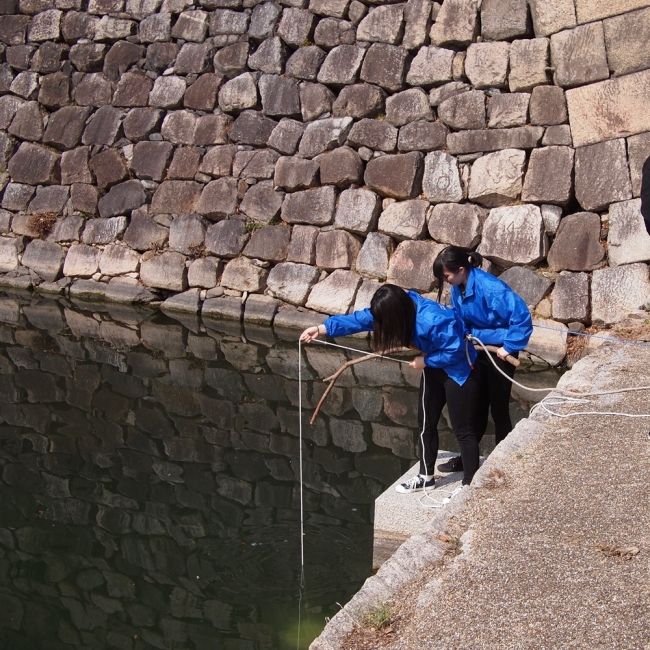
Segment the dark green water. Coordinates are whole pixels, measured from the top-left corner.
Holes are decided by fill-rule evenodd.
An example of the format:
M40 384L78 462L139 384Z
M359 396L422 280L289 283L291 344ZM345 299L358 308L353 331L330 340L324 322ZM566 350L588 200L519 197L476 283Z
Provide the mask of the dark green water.
M415 462L417 374L395 363L376 361L360 364L342 376L314 426L304 430L305 589L300 590L297 335L215 321L173 320L157 312L121 306L102 306L4 294L0 296L0 647L4 649L144 649L251 650L305 648L372 572L373 500ZM346 353L312 345L305 351L303 401L308 417L321 394L325 378L347 358ZM448 430L442 433L442 448L456 448ZM525 411L513 401L513 415L519 420ZM486 452L493 438L485 436Z

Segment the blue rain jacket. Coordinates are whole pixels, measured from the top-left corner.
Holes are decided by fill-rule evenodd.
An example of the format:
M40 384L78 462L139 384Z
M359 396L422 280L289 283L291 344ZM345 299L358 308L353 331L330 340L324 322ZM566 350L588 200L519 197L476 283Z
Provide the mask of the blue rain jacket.
M496 277L477 268L471 268L469 274L464 294L459 286L451 286L452 305L462 320L467 330L485 344L501 346L509 353L517 352L525 348L533 331L531 315L523 299L518 295L504 282Z
M423 353L426 365L432 368L441 368L457 383L462 386L472 371L467 358L467 353L473 365L477 355L472 345L466 346L463 324L452 310L433 301L422 297L415 292L408 290L408 294L414 302L416 307L415 327L412 336L412 346ZM369 308L346 315L329 317L325 322L326 332L331 337L338 337L360 332L373 330L374 319Z

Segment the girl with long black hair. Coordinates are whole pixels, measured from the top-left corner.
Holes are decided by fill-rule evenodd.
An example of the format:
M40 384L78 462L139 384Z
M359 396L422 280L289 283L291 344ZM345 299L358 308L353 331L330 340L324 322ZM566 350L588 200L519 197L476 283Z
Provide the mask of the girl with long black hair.
M366 331L373 331L373 351L383 353L409 346L421 352L409 365L414 368L423 370L420 386L418 417L420 428L420 473L395 489L402 494L434 487L434 470L439 444L437 427L443 407L447 403L451 425L460 447L464 470L463 484L468 486L479 466L478 442L474 429L474 413L479 393L478 373L469 365L475 361L476 353L471 346L468 350L463 339L464 332L462 324L451 310L412 291L406 291L394 285L385 284L374 293L369 309L360 310L348 315L330 317L321 325L309 327L301 335L301 341L308 343L324 334L335 337Z
M434 274L438 281L438 300L441 300L445 281L451 285L451 300L453 308L462 320L468 332L486 344L498 347L494 361L510 379L514 376L515 368L505 360L508 355L516 356L525 348L532 333L532 318L524 301L503 281L479 268L482 262L482 255L449 245L439 253L434 263ZM495 426L496 445L502 441L513 428L509 412L509 405L512 383L497 371L485 352L480 350L477 362L480 372L481 388L476 410L475 428L479 443L487 429L488 412L491 411ZM439 470L445 472L462 471L465 463L460 456L438 466Z

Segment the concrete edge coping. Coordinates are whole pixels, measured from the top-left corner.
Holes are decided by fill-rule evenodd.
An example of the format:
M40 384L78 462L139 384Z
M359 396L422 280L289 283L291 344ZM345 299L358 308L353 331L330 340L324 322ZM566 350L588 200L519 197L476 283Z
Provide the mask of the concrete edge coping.
M421 571L431 564L442 559L448 547L437 538L445 531L450 519L463 513L469 501L476 497L475 489L483 488L491 481L493 472L498 471L517 452L531 443L549 428L543 421L551 418L546 414L535 414L519 422L505 440L500 443L479 469L470 488L462 491L439 512L433 518L427 530L406 540L380 568L374 576L369 577L352 599L329 621L321 634L309 645L309 650L340 650L342 642L353 630L356 625L360 625L362 617L367 611L391 598L410 582L418 578Z

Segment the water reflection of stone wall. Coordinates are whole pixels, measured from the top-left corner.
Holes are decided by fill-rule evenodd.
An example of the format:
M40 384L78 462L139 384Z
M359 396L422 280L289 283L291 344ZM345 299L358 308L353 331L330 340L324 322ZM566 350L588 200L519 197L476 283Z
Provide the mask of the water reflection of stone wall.
M282 623L297 615L292 600L298 585L298 396L296 332L279 341L271 330L244 329L227 322L170 321L152 312L124 306L81 305L9 295L0 299L0 637L4 648L220 648L249 650L284 647ZM342 376L313 428L305 424L304 463L308 608L321 620L335 599L349 598L369 574L372 554L372 503L414 460L416 386L420 375L399 364L375 361L358 365ZM318 379L330 374L347 358L342 352L311 346L305 352L303 403L311 411L325 387Z

